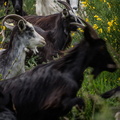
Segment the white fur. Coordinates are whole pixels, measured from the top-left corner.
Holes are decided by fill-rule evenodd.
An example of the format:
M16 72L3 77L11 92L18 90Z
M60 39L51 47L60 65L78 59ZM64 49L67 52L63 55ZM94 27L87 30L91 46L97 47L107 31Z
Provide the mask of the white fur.
M25 62L26 52L30 51L28 49L34 50L33 51L34 53L38 52L37 47L38 46L44 46L46 43L44 38L36 32L32 24L28 22L21 21L17 23L19 30L19 32L20 30L22 35L18 34L16 34L16 36L14 36L12 41L12 45L8 52L5 52L6 55L2 56L2 53L6 50L1 50L0 53L0 60L1 58L0 65L0 74L2 74L2 78L5 79L7 79L18 75L25 72ZM11 29L12 31L14 27L15 26L11 26L10 24L5 24L7 28ZM30 29L30 31L27 29L25 28L29 27ZM21 25L24 27L21 27L20 23L24 25ZM31 33L31 34L29 33L28 35L28 32L32 32Z
M70 4L73 9L76 8L77 8L78 11L78 0L69 0L70 2Z
M36 0L36 14L39 15L48 15L60 12L61 11L62 11L61 7L56 3L55 4L54 0Z
M44 16L52 14L57 13L62 11L62 8L58 5L57 0L36 0L36 14L42 16L43 15ZM74 13L75 12L79 9L75 10L74 8L76 8L77 7L78 9L78 4L78 0L70 0L70 4L73 9ZM64 1L66 2L66 0L61 0Z
M115 115L115 120L120 120L120 112L117 112Z
M36 32L32 24L28 22L27 21L27 25L31 27L33 29L34 37L32 37L29 41L29 45L30 43L29 48L33 50L34 53L37 53L38 51L36 47L39 46L40 47L45 45L46 43L45 44L45 39L39 34Z

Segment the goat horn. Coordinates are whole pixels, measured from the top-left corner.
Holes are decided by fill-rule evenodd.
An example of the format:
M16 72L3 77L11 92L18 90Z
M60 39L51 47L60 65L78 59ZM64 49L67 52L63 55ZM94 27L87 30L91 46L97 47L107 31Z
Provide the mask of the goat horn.
M70 5L66 2L64 1L58 0L58 2L64 5L68 10L72 10L73 12L73 10Z
M85 26L82 25L76 22L72 22L69 24L78 26L84 30Z
M8 19L12 19L17 22L20 20L24 20L22 21L27 22L24 18L19 15L15 14L9 14L11 15L7 15L2 21L2 25L4 26L4 22Z
M95 39L98 39L99 37L97 33L90 24L83 19L79 17L79 20L80 18L83 22L84 23L87 25L92 35Z

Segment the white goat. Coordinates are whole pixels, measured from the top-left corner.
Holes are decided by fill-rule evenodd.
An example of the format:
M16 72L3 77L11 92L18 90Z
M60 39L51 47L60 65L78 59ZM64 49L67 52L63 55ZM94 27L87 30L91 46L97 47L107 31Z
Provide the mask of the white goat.
M43 15L47 16L45 15L48 15L60 12L63 10L58 4L57 0L36 0L36 14L41 16ZM78 0L61 0L66 2L67 1L70 5L72 8L74 12L78 10Z
M26 53L28 50L29 49L33 50L36 54L37 50L37 46L43 46L45 45L45 41L43 37L38 34L34 29L33 25L25 20L21 16L12 14L5 17L2 22L6 27L11 29L12 31L12 33L10 37L10 42L9 47L5 50L1 52L0 59L0 74L2 75L2 79L5 79L13 77L20 74L21 73L25 72L24 63L26 55ZM12 19L16 21L17 23L18 24L14 27L13 28L8 25L5 21L9 20L7 19Z

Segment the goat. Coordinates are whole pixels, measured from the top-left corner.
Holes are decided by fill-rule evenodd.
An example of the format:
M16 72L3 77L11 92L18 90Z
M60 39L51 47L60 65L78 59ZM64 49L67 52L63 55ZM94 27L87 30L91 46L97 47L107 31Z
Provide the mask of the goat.
M68 11L65 16L65 18L63 17L62 16L63 13L64 15L63 11L58 13L46 16L38 16L34 15L28 16L23 16L25 19L34 25L38 26L45 30L50 30L54 28L56 24L56 23L59 19L60 23L62 23L62 27L64 24L64 19L66 19L72 17L72 19L70 20L74 21L81 22L79 18L72 12L72 8L70 7L68 3L64 2L65 1L58 0L58 2L65 6ZM74 30L73 28L72 30Z
M40 25L38 28L36 25L34 26L37 32L39 32L40 35L43 35L43 31L44 31L44 36L42 37L44 37L46 42L46 46L42 47L43 48L38 48L39 53L38 54L39 57L36 62L38 63L36 64L41 64L43 62L47 62L49 60L53 60L53 56L56 57L58 53L59 54L62 55L60 51L63 50L64 50L70 46L72 40L71 37L71 33L70 35L71 30L76 29L78 28L73 26L70 23L74 21L74 16L70 15L68 10L65 10L65 8L61 14L57 14L57 15L55 14L55 17L54 16L54 15L52 15L53 17L51 17L50 17L49 21L53 19L54 18L56 19L55 27L51 29L53 30L41 30ZM46 26L43 25L45 21L43 21L47 18L45 16L45 19L41 19L43 20L39 23L44 27ZM30 57L30 53L26 54ZM48 23L47 21L46 24ZM67 17L66 15L67 13ZM42 24L40 23L43 23L43 24Z
M77 27L70 24L70 23L75 21L74 15L71 15L68 10L64 9L63 12L59 13L60 14L51 15L51 17L48 16L44 17L43 18L40 22L40 25L36 25L36 23L34 26L37 32L44 37L47 44L45 44L47 45L41 48L39 46L38 51L40 52L36 54L39 56L36 61L37 63L38 64L52 60L53 60L53 56L56 57L58 53L60 56L61 54L60 50L65 50L66 48L70 46L72 40L71 37L71 33L70 35L71 30L77 30ZM48 30L42 30L40 26L43 25L42 28L46 26L47 29L47 24L52 25L52 22L51 24L49 23L50 21L54 22L54 21L51 20L55 20L54 26L54 28L52 27ZM31 52L30 51L27 55L28 60L31 56L33 56L33 53ZM25 20L29 21L28 19ZM46 23L45 21L46 19ZM32 21L31 23L33 23Z
M72 40L71 37L71 31L76 31L77 29L77 27L69 23L74 22L80 20L78 19L73 15L75 14L70 14L72 13L68 11L71 10L71 9L68 4L64 3L66 2L61 2L62 4L66 6L67 9L64 9L63 12L60 13L47 16L24 16L25 19L30 22L34 25L39 27L48 32L49 30L49 32L46 39L47 43L45 47L43 48L39 48L39 58L40 58L37 63L40 64L43 62L46 62L48 60L52 60L54 55L55 56L56 56L58 52L59 55L59 51L64 50L68 47L70 46ZM43 51L45 52L42 52Z
M21 73L25 72L24 64L26 53L28 50L28 48L32 50L36 53L37 51L37 46L44 46L45 44L44 38L37 33L34 29L31 23L28 22L20 16L15 14L12 14L7 16L3 19L2 24L9 28L9 26L4 22L8 20L8 19L12 19L16 21L17 23L16 27L13 30L10 39L9 47L1 53L0 58L0 74L1 74L3 79L13 77Z
M55 0L48 0L50 1L46 0L36 0L36 14L40 16L44 16L54 14L62 11L62 8L58 5L57 0L53 1ZM61 0L67 2L68 2L71 7L75 13L78 9L79 1L77 0Z
M78 98L76 95L78 91L81 87L83 80L84 70L89 67L93 67L92 75L93 73L95 79L102 71L106 71L113 72L115 71L117 67L107 50L105 42L103 39L99 38L97 34L90 24L88 24L85 20L81 19L86 25L86 27L79 25L81 24L76 24L78 25L84 29L84 40L82 41L71 50L66 55L59 59L46 64L42 64L37 66L31 70L28 71L16 77L9 79L1 81L0 80L0 85L3 89L3 91L1 91L11 95L13 103L17 112L17 119L20 120L58 120L60 116L66 115L72 108L73 106L77 104L81 106L81 98Z
M23 0L11 0L12 2L13 7L15 12L15 14L17 14L23 16L28 14L24 11L23 10Z
M7 7L9 1L13 2L12 3L12 5L14 9L15 14L21 15L22 16L27 15L25 11L23 11L23 0L4 0L4 4L5 2Z
M0 120L18 120L16 118L16 114L14 110L13 111L13 106L10 96L4 93L2 93L2 88L0 88Z
M74 12L75 13L77 13L79 6L79 0L66 0L70 5Z
M120 86L119 86L115 88L106 92L101 95L102 98L106 99L112 97L120 97Z

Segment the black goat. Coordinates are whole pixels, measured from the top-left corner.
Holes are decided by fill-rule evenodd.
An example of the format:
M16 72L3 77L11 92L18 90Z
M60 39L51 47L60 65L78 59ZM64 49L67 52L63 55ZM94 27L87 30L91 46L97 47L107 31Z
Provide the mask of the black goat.
M59 52L61 56L61 50L65 50L66 48L70 46L72 40L70 34L71 30L70 29L71 24L70 24L73 20L74 22L74 17L70 15L68 11L67 10L63 10L63 13L59 14L59 16L57 15L55 27L51 30L47 30L47 31L41 29L40 27L34 26L36 31L45 38L46 44L47 45L42 48L38 48L39 54L38 52L39 58L37 59L37 63L40 64L43 62L47 62L47 60L53 60L53 56L56 57ZM64 15L68 14L67 15L67 16ZM66 18L63 18L64 17Z
M21 15L22 16L27 15L26 12L23 11L23 0L11 0L12 2L13 7L15 12L15 14Z
M78 28L74 25L69 24L72 22L78 21L76 22L80 21L72 12L72 10L70 6L65 2L59 2L64 5L67 9L65 9L60 13L47 16L24 16L25 19L30 22L34 25L37 26L37 29L35 30L39 31L41 31L41 27L43 29L42 32L42 33L40 32L38 33L41 34L43 34L43 32L47 31L44 35L47 45L43 48L38 48L39 53L38 54L37 64L42 64L40 63L48 61L53 60L53 56L56 57L58 53L60 55L61 55L60 51L65 49L70 46L72 40L70 35L71 31L76 31L77 29ZM31 52L30 51L27 57L28 57L28 60L32 55L33 57L33 53ZM40 30L39 29L40 27Z
M17 113L18 120L58 120L60 116L66 115L71 109L75 104L81 105L81 98L76 97L76 95L78 91L81 87L83 80L83 74L85 69L89 67L93 67L93 71L92 73L96 78L102 71L106 71L113 72L116 70L116 65L112 59L106 48L106 46L105 41L99 38L94 30L88 23L83 20L82 21L87 25L86 27L80 26L85 29L84 30L84 40L71 50L68 53L68 54L58 60L54 61L51 62L47 64L43 64L39 65L33 69L22 74L17 77L10 79L1 81L0 84L4 90L2 91L4 92L11 95L13 103L16 109Z
M31 23L28 22L24 19L21 16L12 14L7 16L3 19L2 24L9 28L8 24L6 24L6 22L5 21L9 20L7 19L12 19L16 21L17 23L16 27L13 30L10 38L10 42L9 47L5 50L1 52L0 57L0 74L1 74L3 79L7 79L8 78L13 77L21 73L25 72L25 65L24 65L26 53L27 52L26 49L30 49L34 51L34 52L38 52L37 51L36 47L39 46L44 46L45 44L44 38L37 33L34 29ZM11 27L10 29L12 29Z
M69 12L70 8L69 5L64 2L62 4L66 6L67 9L64 9L63 12L57 14L53 14L48 16L24 16L25 19L30 22L34 25L41 28L47 32L48 33L46 39L47 44L46 45L44 48L39 48L39 58L37 63L40 64L43 62L46 62L48 60L52 60L54 55L54 58L61 50L65 50L66 48L70 46L72 40L70 35L71 31L76 31L77 29L78 28L74 25L72 25L69 23L77 21L78 23L78 20L73 13ZM37 30L39 31L38 27ZM41 34L40 31L39 33ZM48 32L49 31L49 34ZM30 57L30 54L29 55Z
M71 11L73 10L68 3L64 2L65 1L58 0L58 2L59 2L66 7L66 8L68 12L65 12L66 15L63 15L64 10L65 11L64 9L63 12L58 12L60 13L53 14L46 16L39 16L33 15L27 16L23 16L26 20L34 25L38 26L44 30L52 30L55 26L57 21L58 22L60 23L58 24L62 24L58 26L61 27L58 29L62 29L66 34L70 33L68 32L71 31L76 31L77 27L73 25L65 24L64 22L67 20L68 20L68 24L70 21L75 22L73 21L80 22L82 21ZM68 30L68 28L66 31L66 27L69 25L69 31Z
M0 88L0 120L17 120L16 117L15 111L13 109L13 104L9 95L8 93L8 95L4 93L2 93L2 88Z
M8 5L8 2L11 1L14 9L15 14L21 15L22 16L27 15L26 12L23 11L23 0L4 0L4 4L6 1L6 5Z

